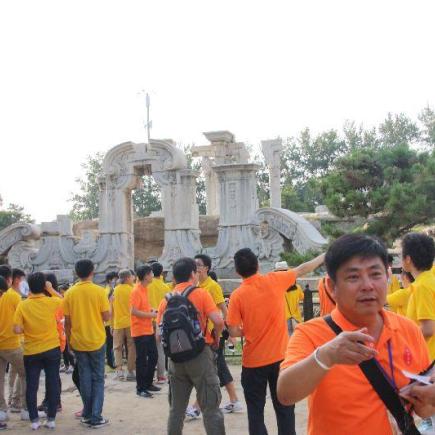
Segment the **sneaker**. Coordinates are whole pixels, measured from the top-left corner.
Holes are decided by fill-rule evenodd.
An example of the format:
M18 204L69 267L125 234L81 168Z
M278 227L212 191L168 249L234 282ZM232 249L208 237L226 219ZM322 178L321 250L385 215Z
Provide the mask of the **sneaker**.
M128 372L126 377L125 378L126 381L134 381L136 380L136 376L134 372Z
M234 402L230 402L221 407L222 412L225 414L239 412L243 411L243 407L240 401L236 401Z
M154 393L160 392L161 390L161 388L156 386L152 384L150 386L145 389L148 391Z
M90 427L91 423L91 418L81 418L80 421L81 424L85 426Z
M5 411L0 411L0 422L4 422L9 420L9 416L7 412Z
M113 379L115 380L124 381L125 379L124 374L122 370L116 370L115 373L115 375Z
M41 425L39 421L34 421L36 422L32 422L31 425L31 430L37 430L39 429Z
M70 366L66 368L65 371L66 374L72 374L74 370L73 367Z
M48 429L53 430L55 429L56 425L54 420L48 420L50 421L46 421L43 426Z
M96 422L92 422L90 425L91 428L94 429L98 429L102 427L106 426L110 423L109 422L107 419L101 418L100 420Z
M189 406L186 411L185 416L187 421L191 421L199 419L201 415L201 411L191 406Z
M6 430L7 428L7 424L3 422L0 422L0 430Z
M60 369L59 367L59 372L62 373L64 373L66 370L66 368L64 364L61 364Z
M27 410L23 410L21 411L21 415L20 417L22 421L30 421L30 418L29 413ZM46 417L46 413L43 411L38 411L38 417L40 418L44 418Z
M167 380L168 379L164 376L160 376L162 377L158 377L156 383L159 384L166 384Z
M77 419L81 419L82 418L82 414L83 410L79 410L81 411L78 411L74 413L74 417Z
M14 406L10 406L9 409L10 412L13 413L20 413L22 409L21 407Z
M153 398L153 394L149 393L151 392L145 391L137 391L137 393L136 393L139 397L148 398Z

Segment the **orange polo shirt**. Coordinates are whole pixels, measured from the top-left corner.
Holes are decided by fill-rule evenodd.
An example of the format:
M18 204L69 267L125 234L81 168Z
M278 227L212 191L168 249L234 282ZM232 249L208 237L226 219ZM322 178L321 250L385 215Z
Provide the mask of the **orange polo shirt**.
M336 365L328 372L309 397L308 435L357 435L378 434L389 435L393 433L390 425L385 406L357 365ZM382 309L384 324L378 343L374 346L379 353L377 358L387 374L391 375L389 360L388 341L391 347L395 382L399 389L408 384L409 380L402 373L403 369L413 373L418 373L426 369L430 363L427 345L419 328L407 318ZM321 317L303 324L299 324L289 341L285 361L281 364L281 369L291 366L311 355L316 348L333 339L336 335ZM331 314L334 321L345 331L354 331L359 329L345 318L337 308Z
M319 281L318 286L318 290L320 305L320 316L324 316L331 313L335 309L336 305L332 297L332 289L327 285L326 276Z
M139 282L138 282L131 293L130 298L130 306L135 308L140 311L147 312L151 312L152 308L149 300L147 287L145 287ZM152 318L143 318L130 314L131 320L131 324L130 328L132 337L136 337L146 335L153 335L154 333L152 322Z
M285 306L285 295L288 288L296 283L296 275L294 271L271 272L265 275L258 273L243 280L241 286L231 293L226 322L230 326L237 326L242 327L245 340L242 358L242 366L247 367L258 367L268 365L283 360L288 339Z
M202 288L198 287L190 294L188 298L196 308L198 310L200 323L201 325L202 331L206 331L205 341L209 344L214 343L210 332L206 326L207 319L210 313L215 312L220 313L220 311L217 307L208 291ZM166 310L167 302L164 298L160 303L157 316L157 324L161 323L164 311ZM181 293L189 286L193 284L189 282L185 282L176 285L173 290L173 292Z

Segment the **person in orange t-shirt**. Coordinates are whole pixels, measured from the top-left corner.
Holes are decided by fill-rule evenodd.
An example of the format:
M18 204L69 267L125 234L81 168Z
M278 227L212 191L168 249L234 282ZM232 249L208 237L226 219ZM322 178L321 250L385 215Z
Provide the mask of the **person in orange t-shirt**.
M273 272L263 275L258 273L259 266L257 256L248 248L242 248L234 256L235 270L243 279L241 286L232 292L230 299L226 321L230 335L234 337L245 337L242 359L242 383L248 412L249 434L268 434L264 422L264 411L267 383L269 385L278 425L278 431L280 435L295 434L294 406L284 406L278 402L276 395L276 384L279 372L279 366L284 357L288 337L285 307L285 295L288 288L295 284L297 277L312 271L323 263L323 254L308 262L288 271Z
M196 307L202 331L205 331L205 347L196 357L184 362L174 362L169 357L169 365L168 370L170 394L170 410L168 420L168 434L175 435L181 435L183 429L185 414L193 387L195 388L199 405L203 414L203 421L205 429L207 435L225 435L224 418L219 406L221 401L221 393L217 373L214 353L211 348L218 349L220 336L224 326L223 318L212 297L205 288L196 287L188 296L189 301ZM172 292L181 293L189 287L198 283L197 266L193 259L185 257L178 260L174 263L172 271L176 284ZM167 300L163 299L158 307L157 324L161 324L167 305ZM207 326L208 319L214 324L212 334Z
M288 344L286 357L281 366L281 371L278 381L278 399L284 404L293 404L309 396L309 404L308 435L357 435L376 434L391 435L397 432L396 424L383 402L359 366L363 362L375 359L375 365L397 393L410 382L402 370L418 374L428 368L430 362L427 347L421 332L410 320L384 309L387 287L387 249L378 239L363 234L348 234L337 239L329 248L325 258L329 281L337 307L330 315L324 318L317 318L303 324L298 325ZM435 410L432 406L415 406L415 411L422 417L432 415ZM332 328L333 323L344 331L336 335Z
M324 316L331 313L335 308L336 304L332 296L332 290L329 285L329 281L326 276L319 280L318 285L318 291L320 306L320 316Z
M162 389L153 384L154 372L157 364L158 356L155 336L152 321L158 315L152 308L149 300L147 287L151 282L153 278L153 273L150 265L145 265L138 268L137 273L138 280L130 296L131 318L131 335L133 339L136 350L136 371L137 395L141 397L152 397L152 392L157 392Z

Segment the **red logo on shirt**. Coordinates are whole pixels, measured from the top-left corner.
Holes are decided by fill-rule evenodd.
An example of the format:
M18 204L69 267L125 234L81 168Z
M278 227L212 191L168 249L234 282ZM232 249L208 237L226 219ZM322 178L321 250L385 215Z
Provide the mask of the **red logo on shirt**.
M405 364L408 366L410 366L412 362L413 359L412 354L409 348L407 347L405 347L403 356Z

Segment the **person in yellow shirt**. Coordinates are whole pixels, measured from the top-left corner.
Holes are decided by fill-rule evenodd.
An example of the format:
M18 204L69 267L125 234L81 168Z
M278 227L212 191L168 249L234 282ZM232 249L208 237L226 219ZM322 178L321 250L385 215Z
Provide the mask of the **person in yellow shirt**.
M217 360L216 358L217 372L221 386L226 388L229 398L229 402L221 407L222 412L226 414L231 413L239 412L243 410L243 406L239 400L235 388L233 378L229 370L224 357L225 342L229 335L225 330L219 341L219 346L217 350ZM205 289L209 293L217 307L221 311L224 321L227 314L227 309L222 289L218 282L212 279L209 275L212 264L211 258L205 254L199 254L194 257L197 269L198 281L198 287ZM186 417L193 420L199 418L200 414L200 408L197 400L193 405L188 407L186 411ZM210 321L207 328L214 333L213 328L213 323Z
M431 270L435 255L435 245L432 238L422 233L409 233L402 239L402 265L404 270L411 273L415 280L412 286L413 291L408 303L406 316L419 325L421 329L429 348L429 352L431 360L435 360L435 277Z
M130 314L130 296L132 292L135 278L129 269L124 269L119 272L119 283L114 289L112 301L113 329L113 346L116 370L115 379L131 381L135 381L135 366L136 354L134 342L131 335L130 327L131 323ZM127 375L125 376L123 370L123 364L122 351L125 342L127 349Z
M412 284L414 280L413 276L408 272L402 270L401 276L402 288L393 292L386 297L387 303L391 311L401 315L406 316L407 308L409 299L412 293Z
M393 274L392 268L393 266L393 257L390 253L388 256L388 280L387 295L392 293L400 289L400 282L397 276Z
M16 334L24 334L24 362L26 377L26 399L32 430L40 428L39 416L37 406L37 395L41 370L45 371L48 404L47 415L48 419L44 426L50 429L55 429L55 421L60 394L59 387L59 373L61 353L59 336L56 323L55 315L62 304L62 299L55 293L51 284L46 280L46 276L41 271L29 275L28 280L30 295L26 300L20 302L15 312L13 320L13 329ZM53 295L54 297L47 296L45 292Z
M158 262L152 262L151 267L154 276L151 283L147 285L150 304L153 310L158 310L161 301L165 298L165 295L171 291L170 287L164 282L162 272L163 274L163 266ZM164 384L167 379L165 375L165 356L162 344L160 340L156 340L158 354L157 371L157 384ZM157 331L155 331L156 335Z
M14 368L21 380L19 402L23 408L21 412L22 419L27 419L27 413L25 410L25 372L23 358L23 352L20 339L13 331L13 317L18 306L21 301L21 297L15 290L11 288L12 282L12 269L7 265L0 265L0 276L2 279L2 287L0 301L0 422L4 421L8 419L8 408L5 399L5 386L6 368L8 363Z
M296 284L296 283L287 290L285 296L285 303L286 317L289 336L293 334L296 324L302 322L302 316L300 310L299 304L304 298L304 293L300 285ZM275 271L286 271L290 269L286 261L280 261L275 264Z
M108 421L102 415L104 396L105 343L106 337L104 323L110 320L110 306L104 289L92 282L94 274L94 265L91 260L84 259L76 262L75 271L80 280L65 293L64 303L65 329L67 340L76 357L79 375L80 393L83 403L81 423L89 427L97 428L107 425Z
M107 365L112 369L116 368L114 361L113 344L112 327L113 329L113 317L110 321L105 322L106 340L106 357ZM106 276L106 288L105 286L106 295L109 301L111 300L118 277L118 272L109 272Z

